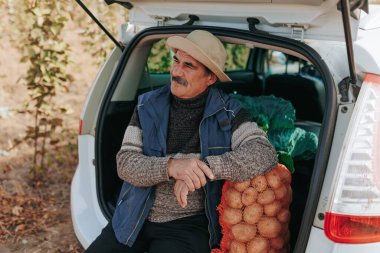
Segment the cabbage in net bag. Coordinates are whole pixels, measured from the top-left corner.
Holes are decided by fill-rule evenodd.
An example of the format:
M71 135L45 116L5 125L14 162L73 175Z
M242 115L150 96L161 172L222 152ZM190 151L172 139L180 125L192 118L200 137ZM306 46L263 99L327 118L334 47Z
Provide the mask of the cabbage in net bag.
M281 253L289 251L289 243L290 235L288 226L290 219L290 213L289 208L292 198L291 179L291 175L288 169L283 165L279 165L264 175L242 182L236 182L226 181L223 187L221 202L218 208L223 236L221 242L221 249L212 250L213 253Z

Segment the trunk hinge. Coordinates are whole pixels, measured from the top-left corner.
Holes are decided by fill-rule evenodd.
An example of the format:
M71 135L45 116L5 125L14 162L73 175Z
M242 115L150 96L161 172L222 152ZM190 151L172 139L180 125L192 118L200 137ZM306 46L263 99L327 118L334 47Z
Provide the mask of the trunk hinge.
M157 26L165 26L165 22L171 19L170 17L160 16L154 16L153 18L156 20L157 24ZM199 21L199 17L195 15L191 15L191 14L187 17L189 17L189 20L181 25L192 25L195 23L193 22Z
M82 8L101 29L114 43L121 51L123 51L125 47L124 46L122 43L122 42L116 40L113 36L99 21L91 12L82 2L81 0L76 0L76 1Z
M304 41L305 31L306 31L308 27L307 25L293 24L287 24L288 27L291 28L291 38L302 42Z
M159 16L155 16L153 17L156 22L157 22L157 26L159 27L161 26L165 26L165 22L170 19L169 17Z
M356 85L357 81L357 75L355 67L355 63L353 49L353 44L351 32L350 19L350 12L349 1L347 0L340 0L344 31L346 44L347 54L349 65L350 76L349 79L349 83Z

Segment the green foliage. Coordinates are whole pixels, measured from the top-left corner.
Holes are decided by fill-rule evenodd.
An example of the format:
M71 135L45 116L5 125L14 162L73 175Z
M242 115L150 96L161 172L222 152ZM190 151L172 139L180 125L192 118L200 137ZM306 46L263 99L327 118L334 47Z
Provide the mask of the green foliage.
M229 71L240 70L245 70L249 56L250 49L247 47L243 45L224 43L227 53L227 57L225 67L225 69Z
M83 31L80 33L83 38L82 44L86 46L88 52L93 56L94 64L100 66L105 60L111 49L115 47L115 45L98 26L81 8L77 7L78 15L73 15L72 17ZM108 5L103 0L91 1L84 4L92 11L95 16L110 33L117 39L117 30L121 23L124 23L128 17L127 9L118 5Z
M33 125L27 127L26 134L23 140L32 140L34 148L34 155L33 164L31 170L32 176L35 177L46 169L45 162L46 151L51 146L57 144L60 140L57 135L62 128L63 120L60 115L66 112L67 108L56 105L53 99L56 95L58 91L68 91L68 82L72 80L71 76L64 71L69 62L67 54L68 44L62 40L61 33L64 26L67 20L64 7L67 2L63 1L58 2L46 1L37 1L35 2L25 2L23 16L29 21L23 26L18 26L20 35L17 42L21 45L22 55L21 61L28 63L28 69L26 74L23 79L29 94L29 98L24 107L20 112L32 115L34 119Z
M152 48L148 57L148 61L147 61L149 73L155 73L160 74L165 73L169 73L172 61L172 56L170 51L166 45L166 39L161 39L161 40L155 43Z
M295 109L289 101L273 96L265 96L253 97L238 95L233 95L249 113L253 121L257 122L258 126L266 132L269 140L276 150L280 163L284 164L293 174L294 170L294 160L309 160L314 158L318 144L318 138L313 132L307 132L303 129L294 127L295 115Z

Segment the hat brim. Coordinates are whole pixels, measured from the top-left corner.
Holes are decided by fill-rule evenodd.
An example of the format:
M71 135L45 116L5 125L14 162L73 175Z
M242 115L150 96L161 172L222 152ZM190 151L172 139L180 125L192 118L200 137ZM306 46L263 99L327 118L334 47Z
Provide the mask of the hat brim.
M170 47L173 51L178 50L184 51L185 52L204 65L217 76L217 77L221 82L225 82L232 81L217 64L210 58L207 55L203 50L194 43L191 41L183 37L179 36L173 36L168 38L167 43L168 47Z

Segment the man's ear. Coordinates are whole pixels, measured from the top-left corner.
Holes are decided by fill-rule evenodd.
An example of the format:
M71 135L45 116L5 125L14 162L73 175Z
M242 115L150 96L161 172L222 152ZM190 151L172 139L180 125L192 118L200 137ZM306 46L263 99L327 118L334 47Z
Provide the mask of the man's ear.
M209 86L213 84L218 80L217 76L213 73L210 73L208 79L208 86Z

